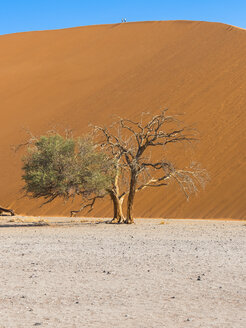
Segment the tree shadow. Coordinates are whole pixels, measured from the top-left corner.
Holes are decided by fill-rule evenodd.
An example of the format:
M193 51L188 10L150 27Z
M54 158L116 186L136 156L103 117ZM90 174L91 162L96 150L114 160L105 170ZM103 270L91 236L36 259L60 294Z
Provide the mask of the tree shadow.
M0 229L3 228L11 228L28 227L40 227L49 226L49 224L45 223L3 223L5 224L0 224Z

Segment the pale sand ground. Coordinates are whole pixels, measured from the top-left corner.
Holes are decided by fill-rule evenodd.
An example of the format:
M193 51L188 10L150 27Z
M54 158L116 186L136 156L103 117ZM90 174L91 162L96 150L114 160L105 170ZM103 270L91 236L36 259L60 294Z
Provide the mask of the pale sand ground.
M245 309L246 305L246 248L245 241L246 229L245 222L215 221L171 220L161 226L160 220L138 220L135 225L85 224L50 227L15 227L0 227L0 327L11 328L39 326L64 328L77 327L109 328L114 327L164 327L169 328L197 327L242 328L246 327ZM0 225L5 222L1 218Z

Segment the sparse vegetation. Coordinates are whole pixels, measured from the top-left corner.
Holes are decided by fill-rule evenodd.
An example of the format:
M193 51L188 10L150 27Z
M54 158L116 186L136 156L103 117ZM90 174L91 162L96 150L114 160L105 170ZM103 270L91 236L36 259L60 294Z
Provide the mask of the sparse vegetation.
M176 168L174 164L166 159L166 148L176 143L192 142L197 140L194 130L186 128L176 117L167 115L167 109L156 115L141 115L139 122L120 118L109 127L94 127L94 139L87 137L76 139L69 135L64 137L56 133L49 133L39 138L32 138L28 145L28 153L23 160L23 167L24 173L22 177L25 182L25 193L34 198L44 198L45 203L51 202L58 197L66 199L77 196L81 197L82 207L70 214L74 215L86 208L92 209L97 199L110 195L113 204L114 214L112 222L117 223L134 223L132 212L136 193L148 188L167 186L170 180L176 181L188 200L190 194L198 192L200 186L204 187L208 177L207 172L197 164L191 164L188 168L182 169ZM123 201L127 196L127 212L125 218L122 208ZM155 155L156 149L160 149Z

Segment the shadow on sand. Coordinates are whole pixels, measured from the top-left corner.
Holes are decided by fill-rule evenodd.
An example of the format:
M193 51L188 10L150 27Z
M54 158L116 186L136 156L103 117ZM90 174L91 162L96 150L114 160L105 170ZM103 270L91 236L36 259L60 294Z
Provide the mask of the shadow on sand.
M83 225L90 226L95 226L101 224L105 224L103 225L110 224L116 224L111 222L111 220L95 221L91 221L87 220L83 221L83 220L78 221L74 220L75 221L50 221L52 222L46 221L35 222L15 221L0 222L0 229L3 228L10 228L31 227L64 227L81 226L85 226Z

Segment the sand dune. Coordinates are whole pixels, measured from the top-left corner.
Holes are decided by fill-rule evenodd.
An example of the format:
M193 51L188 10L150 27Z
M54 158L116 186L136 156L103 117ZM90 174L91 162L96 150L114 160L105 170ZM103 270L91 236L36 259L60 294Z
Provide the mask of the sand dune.
M23 141L25 136L24 129L29 129L37 135L54 127L58 129L71 128L78 134L88 131L88 123L102 124L111 122L113 114L119 114L126 117L135 118L143 111L159 112L161 108L168 107L171 113L184 113L184 119L187 124L194 124L201 133L201 142L192 149L185 149L185 154L176 147L170 158L182 166L188 164L190 158L199 162L210 172L211 180L206 189L188 202L173 184L167 188L139 194L136 200L135 212L138 217L245 218L246 207L245 196L246 177L244 168L245 150L246 65L246 31L238 28L218 23L183 21L171 21L167 22L146 22L83 27L53 31L31 32L0 36L0 95L1 117L0 142L0 170L1 174L0 205L14 208L18 213L37 215L67 215L72 205L63 205L59 202L39 209L39 202L20 198L21 178L21 154L14 154L10 147ZM92 214L96 216L109 216L112 211L107 202L101 202Z

